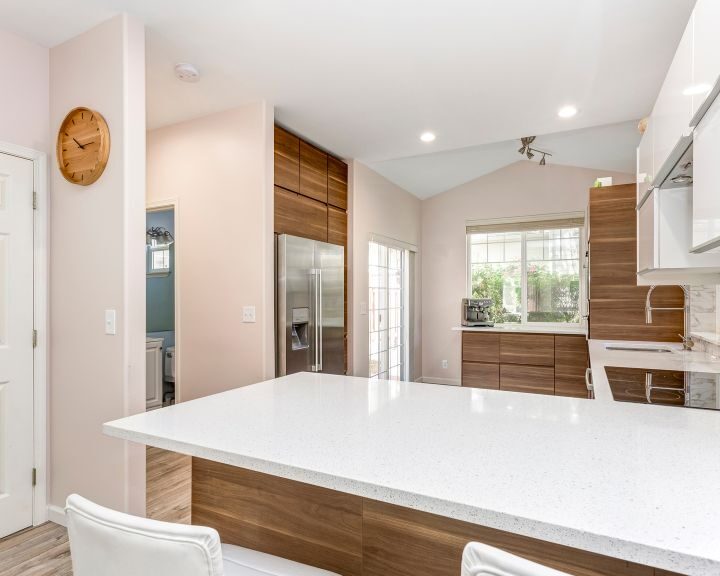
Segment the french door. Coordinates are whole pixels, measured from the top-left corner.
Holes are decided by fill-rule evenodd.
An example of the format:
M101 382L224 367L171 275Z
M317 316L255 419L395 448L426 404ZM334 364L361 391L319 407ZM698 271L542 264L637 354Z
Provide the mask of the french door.
M0 537L32 525L33 414L33 171L32 161L0 153Z
M371 240L369 244L369 302L368 306L369 324L369 377L377 379L408 380L410 375L409 368L409 302L408 251Z

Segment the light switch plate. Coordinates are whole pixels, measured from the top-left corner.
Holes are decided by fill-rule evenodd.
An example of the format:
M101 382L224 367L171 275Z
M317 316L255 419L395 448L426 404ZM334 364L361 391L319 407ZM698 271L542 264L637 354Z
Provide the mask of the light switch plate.
M360 314L363 315L367 315L368 313L368 306L367 302L360 302Z
M105 310L105 335L116 335L116 311L113 309Z
M243 306L243 310L242 323L252 323L256 322L256 310L255 306Z

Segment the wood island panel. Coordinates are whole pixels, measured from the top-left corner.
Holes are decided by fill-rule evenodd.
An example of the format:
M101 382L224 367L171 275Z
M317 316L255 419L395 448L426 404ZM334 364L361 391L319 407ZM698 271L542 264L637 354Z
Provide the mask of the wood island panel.
M508 364L516 364L540 366L553 366L555 361L554 358L554 336L551 334L500 334L500 362Z
M462 550L469 541L482 542L575 576L677 576L645 566L548 542L302 483L207 460L192 458L193 523L217 528L224 542L247 547L333 571L343 576L459 576Z
M362 498L339 492L198 458L193 458L192 491L192 524L211 526L218 530L222 541L279 556L349 576L362 575Z

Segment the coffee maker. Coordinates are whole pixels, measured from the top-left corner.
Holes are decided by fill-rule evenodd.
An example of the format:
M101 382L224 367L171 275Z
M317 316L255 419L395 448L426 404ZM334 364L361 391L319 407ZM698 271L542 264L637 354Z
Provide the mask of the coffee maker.
M473 327L493 327L494 323L490 318L489 312L493 302L491 298L476 299L464 298L462 301L462 325Z

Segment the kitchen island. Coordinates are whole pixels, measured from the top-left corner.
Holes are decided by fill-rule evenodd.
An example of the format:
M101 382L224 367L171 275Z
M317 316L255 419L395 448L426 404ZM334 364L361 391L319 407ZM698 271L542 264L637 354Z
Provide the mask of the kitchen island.
M351 575L459 574L459 554L465 542L476 538L576 575L661 575L665 570L696 576L720 575L720 413L509 392L305 373L292 375L108 423L103 428L111 436L193 456L193 522L215 526L225 541L253 547ZM688 485L686 472L692 468L694 481Z

